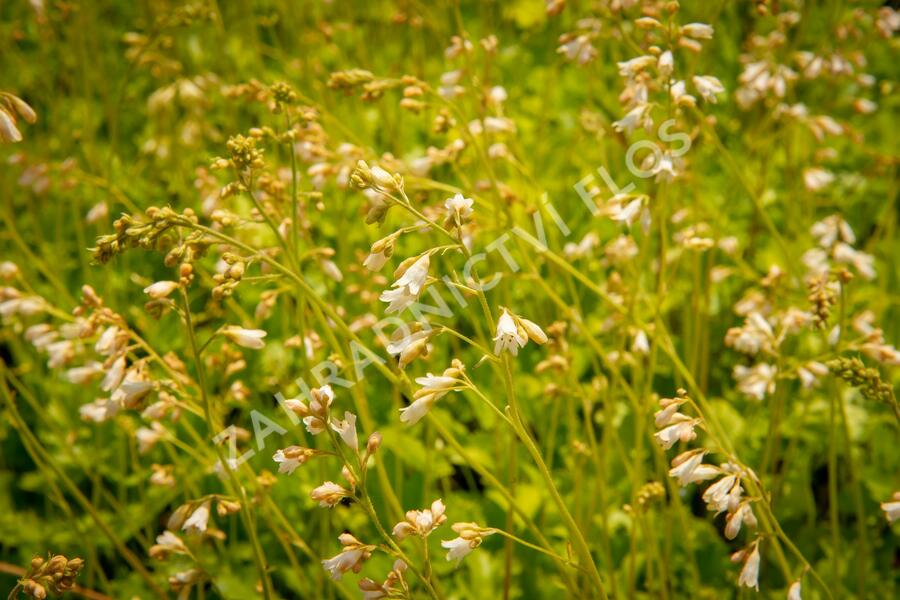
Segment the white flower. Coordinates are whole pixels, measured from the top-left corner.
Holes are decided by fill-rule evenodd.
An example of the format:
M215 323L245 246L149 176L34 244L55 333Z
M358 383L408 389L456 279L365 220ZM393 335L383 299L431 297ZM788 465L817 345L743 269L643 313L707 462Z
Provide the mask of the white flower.
M697 438L693 428L702 421L701 420L691 418L681 413L675 412L669 420L671 424L654 434L657 441L664 449L670 449L677 441L687 442Z
M348 549L329 559L321 561L325 569L330 572L331 578L335 581L340 581L344 573L352 569L364 557L364 551L360 549Z
M696 39L709 39L713 38L714 28L707 24L699 23L690 23L681 27L681 33L686 36Z
M775 345L774 333L770 324L759 312L753 311L748 316L743 327L737 328L731 328L726 332L725 343L738 351L751 356L755 355L761 350L772 352Z
M669 476L676 478L680 486L686 486L693 483L710 479L719 475L721 470L713 466L702 464L706 452L697 450L692 450L681 454L672 460L672 468L668 471Z
M207 528L210 515L210 506L211 502L207 500L194 510L188 519L182 524L182 530L188 531L205 532Z
M115 326L110 326L102 333L95 344L94 349L98 354L105 356L109 356L117 354L118 349L122 346L124 335L120 335L121 331Z
M756 520L749 503L745 502L740 505L735 511L728 514L724 531L726 538L732 540L736 538L745 520L751 526L756 526Z
M803 171L804 185L807 190L813 192L822 190L833 182L835 178L831 172L825 169L819 168L808 168Z
M458 537L456 539L441 541L441 546L449 550L446 557L447 561L455 560L457 564L474 549L471 541Z
M165 432L164 427L157 422L153 422L150 428L141 427L135 432L135 436L138 443L138 448L139 454L145 454L152 449L155 444L159 441Z
M451 562L455 560L457 566L463 558L476 548L481 545L484 537L496 533L496 529L481 527L475 523L465 522L459 522L452 525L453 531L457 533L458 537L451 540L443 540L440 545L449 551L445 559Z
M453 197L449 198L445 201L444 206L447 212L448 220L455 221L455 215L459 216L460 223L471 216L473 212L473 200L465 197L460 193L456 193Z
M498 355L504 351L509 351L513 356L517 355L519 348L524 347L528 340L528 337L525 331L520 329L515 320L505 308L497 323L496 336L493 338L495 342L494 353Z
M379 299L389 304L385 312L389 314L393 312L400 312L416 301L425 285L430 263L429 254L424 254L405 270L402 274L392 285L393 289L382 292Z
M126 360L124 355L116 359L104 377L101 383L101 389L108 392L118 388L124 378L126 365Z
M157 536L155 545L151 546L149 553L152 557L163 558L171 553L187 553L187 547L181 539L171 531L166 530L161 534Z
M725 88L717 78L712 76L694 76L692 80L701 97L708 102L715 104L717 101L717 94L725 93Z
M826 365L816 361L810 361L798 367L798 376L804 388L812 388L818 385L820 377L827 375L828 369Z
M633 108L621 119L613 122L613 129L618 132L623 132L629 136L635 129L652 125L652 119L650 119L650 104L639 104Z
M746 559L739 577L739 585L741 585L759 590L758 580L760 561L760 556L757 543L750 554Z
M834 258L839 262L851 265L857 270L862 277L869 280L873 279L876 275L874 267L874 257L861 251L856 250L846 243L842 242L838 242L833 249Z
M671 51L667 50L659 56L657 63L657 68L661 76L665 78L669 77L673 71L674 67L674 59Z
M10 261L4 261L0 263L0 278L6 281L10 281L16 277L19 273L19 269L17 265Z
M640 214L643 204L643 198L638 197L624 205L620 204L612 206L608 209L608 213L611 219L630 228Z
M811 235L816 238L819 245L824 248L829 248L839 241L845 242L853 245L856 241L856 237L852 229L846 221L837 214L827 217L813 224L810 230Z
M432 504L430 508L422 510L412 510L407 512L405 516L407 519L396 524L391 533L400 540L410 535L417 535L421 537L426 537L435 529L447 520L445 513L446 508L441 499L437 499Z
M172 281L158 281L143 289L143 291L152 299L160 299L169 296L174 290L178 288L179 283Z
M371 271L377 271L382 268L389 258L384 249L377 252L371 252L363 262L364 267Z
M98 399L97 401L82 405L79 409L80 417L84 420L97 423L103 422L111 418L120 410L122 404L106 399Z
M313 489L310 495L312 499L318 502L320 507L332 507L339 503L341 499L350 495L350 492L341 486L331 481L326 481L321 485Z
M802 600L801 595L801 583L799 580L792 583L788 591L787 600Z
M315 455L317 451L307 448L293 445L286 448L277 450L272 459L279 464L278 472L283 473L292 474L294 470L307 461L311 457Z
M895 492L892 501L881 503L881 508L885 513L887 520L892 523L900 518L900 492Z
M733 374L738 383L738 389L746 395L757 400L762 400L767 394L775 392L775 377L777 373L777 369L774 365L770 365L766 363L761 363L751 367L740 365L735 366Z
M429 411L431 407L437 399L434 395L427 395L415 400L409 405L400 409L400 421L408 425L413 425L420 421Z
M643 55L629 60L617 63L619 74L623 77L631 78L639 72L656 63L656 58L651 55Z
M708 510L713 510L718 514L730 509L735 493L735 489L738 499L740 496L740 486L736 475L727 475L707 488L702 497L703 500L707 505Z
M357 415L345 410L344 419L331 423L331 428L340 435L341 439L354 451L358 451L358 440L356 426Z
M236 326L225 326L220 332L231 341L240 346L251 349L262 349L265 345L263 338L267 336L267 331L256 329L246 329Z
M279 463L278 472L292 474L294 470L301 465L301 461L296 458L287 458L283 449L279 449L273 456L273 461Z
M103 373L103 369L101 363L92 361L82 366L69 369L66 373L66 377L71 383L79 385L85 385L89 383L99 375Z
M343 574L349 571L358 572L362 568L362 563L370 557L375 547L370 545L365 545L352 535L348 533L343 533L338 537L343 547L341 553L329 559L322 561L323 567L330 573L333 580L338 581L341 579Z

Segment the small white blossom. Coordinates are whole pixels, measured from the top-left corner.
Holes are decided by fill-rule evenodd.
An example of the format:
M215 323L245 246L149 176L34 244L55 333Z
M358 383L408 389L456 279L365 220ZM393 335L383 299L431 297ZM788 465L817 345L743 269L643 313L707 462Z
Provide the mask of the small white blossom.
M226 326L220 332L231 341L240 346L251 349L262 349L265 345L263 338L267 336L267 331L256 329L246 329L236 326Z

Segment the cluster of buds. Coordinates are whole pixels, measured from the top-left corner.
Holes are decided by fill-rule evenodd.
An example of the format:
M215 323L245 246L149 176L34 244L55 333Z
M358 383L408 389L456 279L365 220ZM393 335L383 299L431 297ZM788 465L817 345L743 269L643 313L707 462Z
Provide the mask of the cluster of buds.
M644 484L638 491L635 501L639 507L644 507L648 506L653 502L660 499L664 499L666 494L664 486L659 482L654 481Z
M893 406L897 411L897 403L892 385L882 380L878 369L867 367L860 359L840 357L825 363L829 370L852 386L859 388L864 397L870 400L884 402Z
M397 559L394 563L391 570L384 582L380 584L369 578L364 578L359 581L358 585L363 594L365 600L374 600L382 598L406 598L410 597L409 585L405 579L405 573L408 567L406 563L401 559Z
M160 249L170 245L165 234L180 223L185 221L196 222L197 218L192 209L187 208L180 214L169 207L150 207L146 211L147 220L139 220L130 215L124 215L114 222L115 233L98 237L95 247L91 249L93 260L99 264L104 264L116 256L132 248L140 248L149 250ZM177 261L170 262L167 256L167 266L174 266ZM196 252L200 249L192 247L192 252Z
M351 70L334 72L330 74L327 85L331 89L342 90L348 93L357 87L366 84L375 80L375 76L371 72L360 69L353 69Z
M42 600L51 592L59 594L73 589L75 585L74 581L84 565L84 561L79 558L69 559L62 555L53 555L47 561L38 556L32 559L29 570L18 582L16 587L10 595L10 598L16 598L20 590L28 596L37 600Z
M270 89L271 95L274 102L273 110L276 114L281 112L284 106L294 104L298 98L298 94L290 85L285 82L275 82Z
M372 188L384 192L391 193L403 190L403 178L397 173L392 174L380 167L376 165L370 167L363 159L357 162L356 168L351 175L351 182L357 187L361 189L368 189Z
M329 559L322 561L322 565L330 574L333 580L338 581L342 578L343 574L349 571L357 573L361 570L363 563L371 557L372 553L376 546L364 544L351 534L346 532L341 534L338 538L342 546L341 552L337 555Z
M309 395L310 399L308 403L296 398L284 400L284 405L290 410L302 417L305 427L310 434L317 435L326 431L330 417L330 407L334 399L334 392L330 386L326 385L319 388L310 389Z
M246 267L246 263L243 258L230 252L225 252L221 257L226 267L212 277L216 285L212 288L212 297L216 300L220 300L231 296L234 290L242 280Z
M19 142L23 139L20 131L17 125L17 116L32 124L36 122L37 116L34 110L24 101L20 98L10 93L4 92L0 92L0 141L15 143Z
M402 540L411 535L415 535L424 539L434 530L448 520L445 514L446 508L441 499L437 499L431 504L430 508L419 510L413 510L407 511L405 520L398 523L393 528L392 533L398 540Z
M400 107L415 114L419 114L428 106L426 102L421 99L424 95L424 89L419 85L409 85L403 88L403 97L400 103Z
M836 295L834 288L826 273L812 277L807 283L808 289L808 300L812 306L813 322L814 326L819 329L824 329L830 316L832 306L836 303Z
M495 528L486 528L472 522L461 522L452 524L451 529L457 533L458 537L451 540L442 540L441 546L449 551L446 557L448 561L456 561L457 566L465 556L482 544L484 538L497 532Z
M212 164L212 169L219 170L231 167L235 169L239 172L259 170L264 167L263 153L262 149L257 148L257 138L253 136L236 135L229 138L226 146L230 154L230 158L215 158Z

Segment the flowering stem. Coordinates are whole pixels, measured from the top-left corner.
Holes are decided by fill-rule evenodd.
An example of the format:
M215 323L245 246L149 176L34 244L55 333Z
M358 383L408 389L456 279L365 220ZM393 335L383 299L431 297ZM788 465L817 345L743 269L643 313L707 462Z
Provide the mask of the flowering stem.
M438 600L442 600L442 595L439 594L433 585L428 576L417 568L394 540L383 527L367 492L364 488L360 488L359 493L360 504L368 514L373 523L381 536L385 541L387 545L407 566L423 583L432 597Z
M602 581L587 544L578 525L573 518L565 504L541 455L539 450L525 428L521 415L513 386L510 360L508 356L504 356L505 380L514 429L525 446L539 470L552 497L573 539L575 549L588 572L599 596L605 600L607 596Z
M244 488L238 480L230 464L226 461L221 449L217 443L213 445L219 463L236 493L240 494L242 507L240 513L250 539L256 567L261 579L264 598L268 600L272 598L271 582L266 567L266 563L262 548L259 541L255 525L249 513L251 506ZM186 289L182 288L181 292L184 305L184 318L190 346L195 360L199 388L209 435L214 436L220 428L213 416L211 403L206 390L205 368L198 348L192 320L189 300Z
M553 558L580 571L585 575L589 575L589 573L585 568L570 560L520 538L501 529L492 528L492 531L512 541Z

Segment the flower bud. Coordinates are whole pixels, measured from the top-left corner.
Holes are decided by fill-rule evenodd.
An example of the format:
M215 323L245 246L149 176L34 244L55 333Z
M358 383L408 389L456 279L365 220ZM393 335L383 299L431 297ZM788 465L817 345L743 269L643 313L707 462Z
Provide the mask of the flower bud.
M366 450L369 455L376 453L379 447L381 446L383 439L380 433L374 431L369 437L367 441Z

